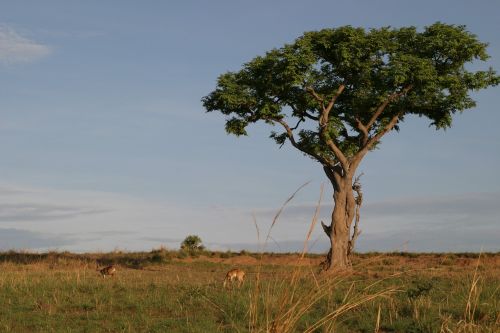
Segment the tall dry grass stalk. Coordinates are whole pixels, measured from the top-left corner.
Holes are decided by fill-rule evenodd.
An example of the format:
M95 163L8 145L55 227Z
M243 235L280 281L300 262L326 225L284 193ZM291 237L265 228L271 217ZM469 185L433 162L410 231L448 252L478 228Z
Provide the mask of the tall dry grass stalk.
M263 262L261 256L257 270L255 283L250 295L249 310L249 331L256 333L261 332L278 333L295 332L301 330L305 332L313 332L322 327L331 330L335 322L340 316L380 297L388 297L399 290L394 287L384 288L378 291L373 291L372 285L361 290L357 290L355 281L351 283L340 304L333 304L331 298L334 292L345 286L348 279L353 276L351 272L338 272L334 274L321 274L312 270L310 266L300 265L308 249L308 243L312 234L317 221L322 200L324 188L322 184L318 202L305 239L303 249L292 271L283 277L269 281L264 285L261 274ZM308 182L297 189L285 202L274 217L262 248L264 248L269 240L272 230L285 207ZM324 314L313 322L308 324L300 323L302 319L318 311ZM255 216L254 220L260 244L260 232ZM318 310L318 306L323 308Z
M480 260L481 254L477 261L477 262L471 282L471 285L469 290L468 297L464 314L464 321L473 325L474 323L474 315L476 311L479 299L480 291L480 287L479 283L480 281L480 277L478 273L479 263L480 265Z
M456 328L456 333L478 333L482 331L480 325L477 325L475 321L475 315L479 302L481 291L481 277L478 273L479 268L481 260L481 252L478 258L470 284L467 300L462 320L458 321Z
M259 246L261 255L260 256L256 274L256 279L253 294L252 292L250 296L249 313L249 326L251 331L253 327L257 327L257 323L259 319L258 315L259 313L259 300L261 292L261 274L262 270L263 254L269 240L272 239L271 234L272 230L279 218L284 209L287 205L296 195L301 190L311 182L309 181L296 188L298 189L289 197L285 201L275 215L269 228L264 243L261 243L260 234L260 229L257 222L255 215L253 215L253 221L256 229Z
M381 306L379 303L377 315L377 319L375 328L374 333L378 333L380 329L381 312Z
M443 316L440 333L479 333L486 332L480 323L476 321L476 313L480 302L480 298L482 290L481 277L479 273L479 265L480 267L482 253L480 253L478 257L472 277L470 281L470 285L468 289L464 312L463 313L463 318L457 322L453 320L452 316ZM496 326L500 329L500 313L497 314ZM496 295L498 287L493 294L492 297Z

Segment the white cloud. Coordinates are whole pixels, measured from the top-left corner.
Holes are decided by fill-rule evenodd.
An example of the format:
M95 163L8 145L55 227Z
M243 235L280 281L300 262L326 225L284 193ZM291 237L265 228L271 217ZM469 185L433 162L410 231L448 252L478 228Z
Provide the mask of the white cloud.
M0 63L8 64L21 63L29 63L35 61L48 55L51 53L51 48L22 36L8 26L0 25Z
M37 250L59 249L79 252L96 251L109 251L117 248L127 250L149 250L161 245L177 249L182 239L189 234L198 234L208 248L223 250L258 249L258 238L250 209L242 207L201 206L167 200L136 197L122 194L91 191L68 191L0 184L0 248L26 248ZM379 202L368 203L362 208L361 227L363 232L358 240L358 251L392 251L407 248L411 251L499 251L500 219L500 193L466 193L461 195L444 197L404 198ZM266 249L274 251L301 251L316 204L288 205L274 227ZM256 209L255 214L260 231L260 242L264 240L277 209ZM312 252L325 252L329 246L321 226L317 225L308 246ZM321 218L328 222L331 206L326 204L321 207Z
M250 215L246 215L237 209L217 210L209 206L193 209L192 205L181 204L160 199L144 198L115 193L88 191L69 191L39 188L22 187L14 185L4 186L0 185L0 236L7 229L21 230L26 233L11 233L11 248L28 248L33 243L31 250L47 250L55 247L59 249L79 252L94 251L108 251L118 248L128 250L146 250L163 245L173 248L178 248L181 240L189 234L198 234L204 241L221 242L228 240L244 242L254 230ZM33 242L24 241L27 235ZM19 235L20 241L15 240ZM37 240L43 238L43 242Z

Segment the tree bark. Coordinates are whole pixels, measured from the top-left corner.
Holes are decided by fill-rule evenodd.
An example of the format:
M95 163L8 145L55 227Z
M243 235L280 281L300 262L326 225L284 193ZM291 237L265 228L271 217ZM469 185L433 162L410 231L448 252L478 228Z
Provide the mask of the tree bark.
M350 269L351 263L349 256L350 238L351 234L350 230L355 214L355 208L356 204L352 188L352 176L344 174L339 174L338 171L325 170L333 184L334 192L333 196L334 206L331 218L331 225L327 226L322 222L323 228L330 240L331 249L322 265L324 270L337 270ZM336 177L331 177L334 173Z

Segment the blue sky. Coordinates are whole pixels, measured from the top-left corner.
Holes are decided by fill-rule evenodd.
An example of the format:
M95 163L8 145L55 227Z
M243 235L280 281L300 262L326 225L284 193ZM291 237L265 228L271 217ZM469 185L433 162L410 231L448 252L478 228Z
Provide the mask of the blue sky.
M438 21L463 25L489 44L490 61L477 67L500 69L499 1L349 1L185 1L181 3L162 1L14 1L0 1L0 164L0 249L18 248L44 250L94 251L115 249L146 250L162 245L174 248L187 234L198 234L211 249L254 248L257 240L252 213L263 230L269 226L273 215L292 192L307 180L312 182L294 198L272 233L281 250L298 250L309 225L322 183L327 183L320 217L327 221L331 205L331 189L319 166L289 147L279 148L268 137L270 128L265 125L252 126L249 137L238 138L224 134L224 117L204 112L200 99L214 89L217 76L229 70L238 70L244 62L295 39L305 31L348 25L370 27L415 25L420 28ZM403 246L416 251L461 251L500 250L500 143L499 86L473 94L479 106L456 116L453 128L436 133L424 119L410 118L401 127L401 132L388 134L379 150L368 154L360 168L365 196L359 250L398 250ZM321 230L314 230L315 251L324 251L327 242Z

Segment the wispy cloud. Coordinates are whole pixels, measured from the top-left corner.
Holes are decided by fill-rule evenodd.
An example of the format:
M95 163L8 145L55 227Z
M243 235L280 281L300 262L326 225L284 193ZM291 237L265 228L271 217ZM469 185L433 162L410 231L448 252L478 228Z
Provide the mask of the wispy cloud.
M24 192L24 191L20 189L12 188L8 187L0 186L0 196L10 196L14 194L19 194Z
M465 193L460 195L446 196L435 196L392 199L381 201L370 202L366 199L361 211L361 225L362 233L358 240L358 251L387 251L402 250L406 248L410 251L430 252L443 251L500 251L500 193ZM303 224L310 219L314 210L314 203L301 205L293 205L286 207L281 220L287 225L283 230L292 228L297 225ZM276 230L275 237L280 245L269 243L272 250L289 251L300 251L302 242L283 242L281 235L281 230ZM255 248L256 244L228 244L220 243L219 246L234 249ZM319 230L319 237L315 249L321 251L328 247L325 236ZM275 212L271 210L264 210L257 211L258 220L269 220ZM325 203L321 208L321 218L328 222L332 207Z
M477 227L496 226L500 229L500 193L465 193L460 195L444 196L413 197L370 202L366 199L361 211L361 218L368 223L375 221L398 221L398 226L407 226L418 220L426 228L430 226L470 226ZM316 204L291 205L285 208L283 219L290 218L294 221L304 221L311 217ZM274 209L265 209L255 212L258 217L268 219L276 213ZM332 208L330 204L322 204L321 209L321 217L328 218Z
M92 214L97 214L107 212L108 210L103 209L69 206L45 204L28 203L16 204L2 204L0 206L0 222L38 221L63 219Z
M492 217L493 216L500 217L500 193L466 193L466 194L447 196L432 196L417 198L406 198L370 203L365 206L367 214L373 217L382 217L421 216L421 217L432 216L461 216L476 215Z
M500 229L480 230L468 230L439 228L431 232L417 231L419 232L393 231L387 229L385 233L373 234L362 234L358 239L355 251L360 252L378 251L380 252L395 251L424 252L495 252L500 251L500 246L498 241L500 238ZM304 244L302 240L290 241L269 241L264 247L256 242L228 243L223 242L219 243L207 243L208 248L223 251L228 250L237 251L244 250L255 251L284 252L301 252ZM316 238L311 240L308 244L308 252L315 253L325 253L329 248L328 238L324 235L320 235Z
M8 26L0 24L0 63L6 64L25 63L30 63L49 55L52 51L49 46L42 44L23 36L16 32L15 30Z
M54 248L80 252L91 251L108 251L117 248L129 250L147 250L162 245L176 249L183 238L190 234L199 234L207 248L215 250L258 250L259 246L251 210L242 207L200 206L196 208L160 199L130 197L115 193L59 190L23 187L12 184L0 184L0 243L18 247L42 250ZM407 249L411 251L500 251L498 243L500 236L500 193L471 193L462 195L418 198L405 198L372 202L367 200L362 209L361 224L362 233L357 243L358 251L390 251ZM272 231L272 237L267 246L268 251L301 251L316 203L287 206ZM328 239L318 226L312 235L309 247L312 252L324 252L329 248ZM262 239L276 213L276 209L260 209L255 212ZM329 219L331 205L324 204L321 208L321 217L325 222Z
M408 231L388 230L384 233L372 234L368 233L358 238L358 250L363 252L370 251L400 251L404 250L412 252L491 252L500 251L500 228L482 228L474 229L452 228L443 227L438 225L436 228L429 230Z
M180 241L189 234L195 233L207 241L218 241L240 235L241 229L250 229L243 234L248 235L253 229L250 218L243 220L238 210L215 211L208 206L194 211L191 205L187 206L181 204L160 199L133 197L124 194L92 191L70 191L20 186L13 184L0 184L0 231L7 228L28 230L38 234L49 233L70 241L58 248L77 252L94 251L108 251L117 248L129 250L145 250L164 245L174 248L178 248ZM36 250L46 250L58 245L58 238L54 243L46 242L46 246L37 247ZM214 232L224 230L224 234ZM19 234L11 234L15 238Z
M182 239L178 238L159 237L143 237L142 239L149 241L163 243L175 243L175 244L183 242L182 241Z
M55 248L66 245L71 244L72 240L67 237L62 237L58 235L48 234L12 228L0 228L0 251L15 249L26 249L49 248Z

